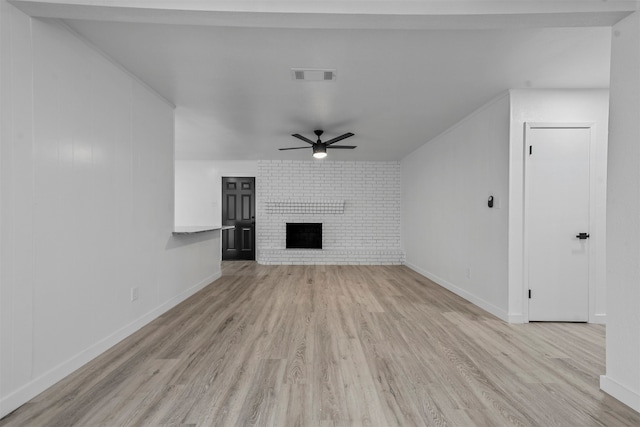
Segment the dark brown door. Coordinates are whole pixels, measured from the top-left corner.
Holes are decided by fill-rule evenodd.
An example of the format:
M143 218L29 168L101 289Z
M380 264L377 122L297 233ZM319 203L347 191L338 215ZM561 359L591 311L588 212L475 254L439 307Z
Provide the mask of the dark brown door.
M255 177L222 177L222 225L234 225L236 229L222 230L222 260L255 260Z

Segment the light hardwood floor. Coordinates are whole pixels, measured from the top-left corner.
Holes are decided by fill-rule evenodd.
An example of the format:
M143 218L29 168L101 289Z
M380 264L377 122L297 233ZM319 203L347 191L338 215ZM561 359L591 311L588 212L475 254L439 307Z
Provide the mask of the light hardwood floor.
M596 325L539 323L508 325L403 266L261 266L251 262L223 263L223 277L0 421L1 426L248 426L414 426L640 426L640 415L598 390L599 375L604 373L604 327Z

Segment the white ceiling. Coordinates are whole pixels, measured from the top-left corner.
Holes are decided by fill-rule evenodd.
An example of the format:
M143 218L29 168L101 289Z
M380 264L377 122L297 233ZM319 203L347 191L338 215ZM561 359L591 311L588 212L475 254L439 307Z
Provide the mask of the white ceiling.
M623 15L610 13L604 20L593 19L595 15L573 15L577 24L569 28L545 28L530 25L516 25L534 15L500 16L501 25L487 24L486 17L462 25L456 18L455 30L446 29L445 18L423 25L415 18L408 24L397 17L338 21L330 19L326 28L321 28L320 15L279 15L277 24L254 20L254 25L231 20L233 26L220 26L220 15L214 25L198 21L199 25L180 20L180 24L126 22L122 19L89 15L56 12L41 16L74 17L66 21L71 28L93 43L176 106L176 154L179 159L243 160L248 159L311 159L311 150L277 151L282 147L303 146L289 134L300 133L311 138L315 128L325 129L325 140L349 131L357 135L341 143L359 146L354 150L331 150L328 158L336 160L399 160L488 101L511 88L601 88L609 86L610 28L574 26L584 22L609 25ZM292 80L290 68L336 68L336 82L300 82ZM298 17L315 28L300 28ZM172 21L165 16L161 22Z

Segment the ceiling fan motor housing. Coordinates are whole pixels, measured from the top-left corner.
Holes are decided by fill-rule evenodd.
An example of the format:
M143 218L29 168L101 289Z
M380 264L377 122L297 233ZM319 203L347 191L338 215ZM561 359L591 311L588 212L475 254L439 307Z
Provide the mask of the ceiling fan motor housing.
M313 152L314 154L319 153L326 153L326 145L320 142L318 143L317 143L312 146Z

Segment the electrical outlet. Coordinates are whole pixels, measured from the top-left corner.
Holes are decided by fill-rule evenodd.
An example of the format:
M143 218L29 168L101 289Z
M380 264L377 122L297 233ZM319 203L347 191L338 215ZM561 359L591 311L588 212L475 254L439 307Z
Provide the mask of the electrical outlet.
M131 300L132 302L137 300L139 295L138 287L134 287L132 288L131 289Z

